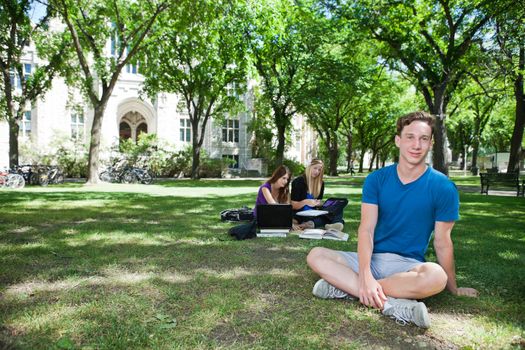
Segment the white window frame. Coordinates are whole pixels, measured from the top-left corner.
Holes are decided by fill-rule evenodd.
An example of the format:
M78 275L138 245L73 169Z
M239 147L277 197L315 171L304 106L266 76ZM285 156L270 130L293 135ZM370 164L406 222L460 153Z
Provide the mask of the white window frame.
M192 140L191 123L189 118L180 118L179 126L179 140L182 142L191 142Z
M84 138L85 132L85 119L83 114L81 113L73 112L75 113L71 113L71 137L72 139L81 140ZM81 117L81 121L79 121L80 119Z
M32 129L32 115L31 111L25 111L22 115L22 120L20 120L19 125L19 136L26 138L30 138L31 137Z
M240 120L238 119L227 119L225 125L222 130L222 141L225 142L239 143L240 131Z

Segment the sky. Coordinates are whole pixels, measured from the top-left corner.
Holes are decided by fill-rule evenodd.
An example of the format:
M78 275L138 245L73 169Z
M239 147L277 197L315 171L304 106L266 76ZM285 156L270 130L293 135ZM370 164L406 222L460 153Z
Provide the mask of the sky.
M35 22L42 18L45 14L46 8L40 1L35 1L32 3L32 7L29 13L29 16L33 22Z

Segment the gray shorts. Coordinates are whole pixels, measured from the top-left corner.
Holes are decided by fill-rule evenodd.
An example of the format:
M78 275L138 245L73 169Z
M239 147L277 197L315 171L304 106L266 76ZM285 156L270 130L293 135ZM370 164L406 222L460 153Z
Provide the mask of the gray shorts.
M377 280L382 279L397 273L409 271L419 265L424 263L420 261L412 258L405 257L392 253L373 253L371 259L371 270L373 277ZM358 256L356 252L352 252L338 251L345 259L349 267L357 273L359 272Z

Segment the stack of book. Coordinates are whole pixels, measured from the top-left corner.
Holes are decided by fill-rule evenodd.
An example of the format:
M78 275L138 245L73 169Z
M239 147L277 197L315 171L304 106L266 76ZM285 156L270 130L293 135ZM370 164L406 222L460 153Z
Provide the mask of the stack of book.
M275 237L287 237L289 230L290 229L260 229L259 233L258 231L257 233L257 237L270 237L268 238Z
M300 238L309 239L324 239L342 241L347 241L349 237L349 234L333 229L328 229L328 230L317 228L318 229L306 229L301 233L299 235Z

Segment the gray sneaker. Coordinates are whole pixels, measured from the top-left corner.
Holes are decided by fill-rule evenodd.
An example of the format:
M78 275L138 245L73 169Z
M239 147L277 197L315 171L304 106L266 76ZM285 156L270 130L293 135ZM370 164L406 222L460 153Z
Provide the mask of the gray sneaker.
M325 229L328 230L333 229L339 231L343 231L344 227L343 223L337 222L332 224L327 224L325 225Z
M315 228L315 223L312 221L307 221L302 224L304 230L305 229L311 229Z
M430 320L427 309L424 303L415 300L403 299L399 299L388 297L382 312L385 315L395 319L397 323L404 325L410 322L414 323L417 326L423 328L430 328Z
M343 291L335 287L327 282L323 279L319 279L315 284L313 288L313 294L318 297L324 299L341 299L354 300L355 298Z

